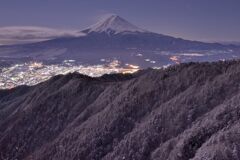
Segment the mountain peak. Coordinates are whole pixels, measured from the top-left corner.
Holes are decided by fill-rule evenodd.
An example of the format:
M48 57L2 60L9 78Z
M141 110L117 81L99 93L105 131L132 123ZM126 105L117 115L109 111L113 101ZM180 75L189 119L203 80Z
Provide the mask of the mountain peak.
M104 20L113 20L113 21L117 19L124 19L119 16L115 14L112 14L108 16L103 19Z
M108 17L101 20L95 24L91 26L83 31L85 33L91 33L95 32L100 33L115 34L125 32L147 32L147 31L137 27L124 19L117 15L114 14L109 16Z

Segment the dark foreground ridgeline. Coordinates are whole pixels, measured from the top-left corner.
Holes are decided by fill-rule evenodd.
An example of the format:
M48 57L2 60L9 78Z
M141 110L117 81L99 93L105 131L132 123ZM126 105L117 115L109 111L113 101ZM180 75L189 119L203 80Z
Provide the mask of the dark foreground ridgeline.
M240 61L226 61L228 62L204 63L191 63L174 66L164 70L144 70L132 75L108 75L98 78L93 78L75 73L62 76L57 76L47 81L32 87L22 86L14 89L0 91L0 160L7 160L92 160L203 160L240 160Z

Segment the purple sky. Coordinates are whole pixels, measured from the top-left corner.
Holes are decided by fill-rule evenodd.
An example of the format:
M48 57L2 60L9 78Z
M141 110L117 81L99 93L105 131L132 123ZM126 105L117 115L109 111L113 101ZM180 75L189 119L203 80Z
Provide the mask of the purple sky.
M160 33L188 39L215 41L240 41L240 0L1 0L0 5L0 26L24 26L28 25L33 26L42 26L58 28L73 29L78 29L80 30L97 21L97 19L103 15L110 13L115 13L131 22L139 27Z

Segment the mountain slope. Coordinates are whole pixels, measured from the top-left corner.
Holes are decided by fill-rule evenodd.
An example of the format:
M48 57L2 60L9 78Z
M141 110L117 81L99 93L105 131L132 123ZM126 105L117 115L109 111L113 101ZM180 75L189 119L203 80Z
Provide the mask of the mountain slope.
M228 61L213 63L192 63L173 66L164 70L144 70L132 75L107 75L97 78L93 78L75 73L64 76L57 76L47 81L32 87L20 87L10 90L0 91L0 112L1 116L0 131L0 155L2 159L37 159L41 160L54 159L59 160L70 159L100 159L104 160L131 159L143 160L147 159L158 160L186 160L190 159L197 160L203 159L212 160L216 159L227 160L239 160L240 150L239 128L240 108L239 104L240 92L239 88L240 74L240 61Z
M83 64L99 64L101 59L117 59L124 64L135 64L141 66L142 68L153 67L159 67L164 65L173 63L170 59L171 55L178 56L185 53L198 53L202 55L201 57L187 57L185 61L209 61L223 59L229 59L239 56L240 47L232 45L224 45L216 43L207 43L195 41L191 41L151 32L139 28L119 16L113 15L80 32L85 34L84 36L72 37L61 37L47 41L30 44L21 45L5 46L0 46L0 60L7 61L18 59L22 59L28 61L34 61L32 60L43 61L48 63L61 62L67 59L73 59ZM145 59L152 59L157 62L153 64L145 62ZM135 58L140 52L144 59Z

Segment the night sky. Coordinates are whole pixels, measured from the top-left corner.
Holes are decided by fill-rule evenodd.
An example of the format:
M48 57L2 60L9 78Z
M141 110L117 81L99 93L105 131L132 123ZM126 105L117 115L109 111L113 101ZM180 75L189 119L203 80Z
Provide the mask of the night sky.
M210 41L240 41L240 0L0 0L0 26L41 26L65 29L78 29L80 30L96 22L100 17L110 13L117 14L138 26L142 28L160 33L188 39Z

